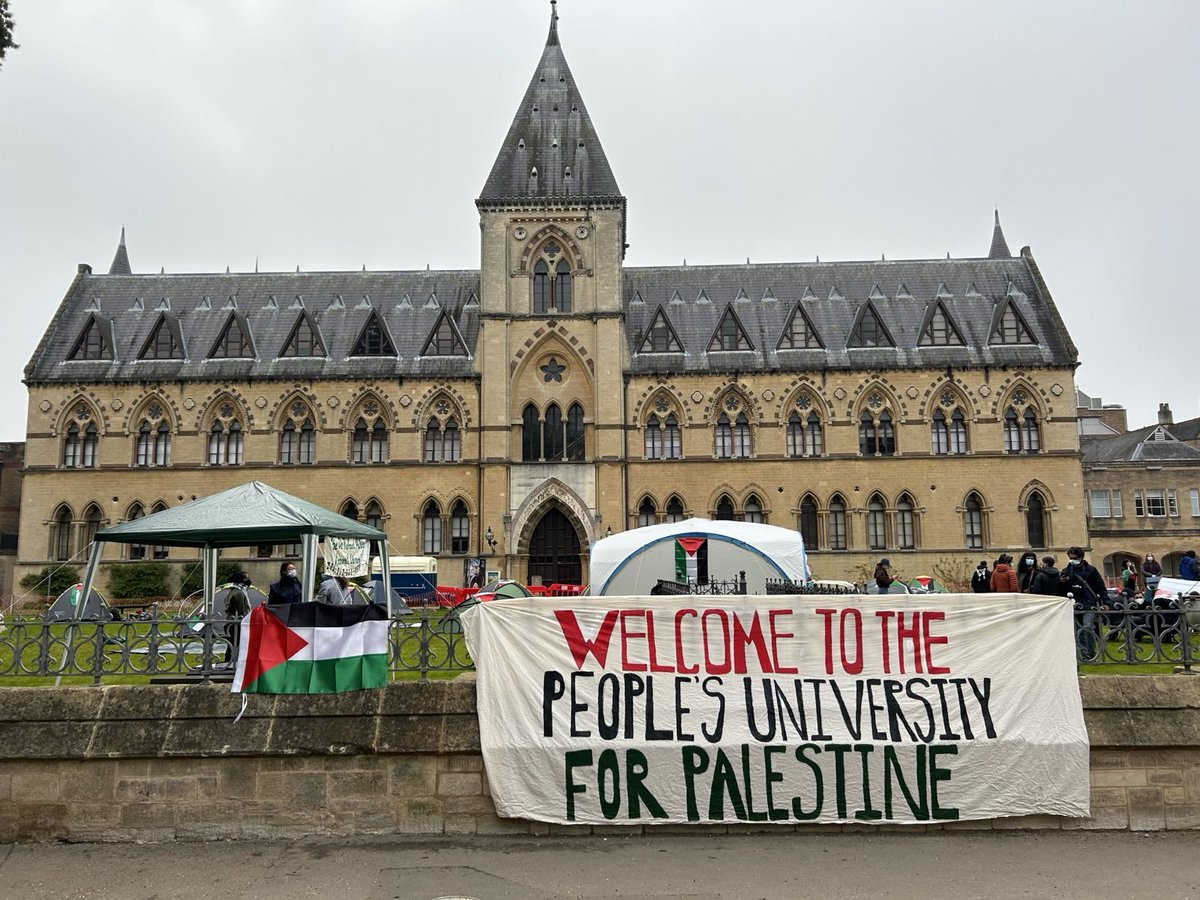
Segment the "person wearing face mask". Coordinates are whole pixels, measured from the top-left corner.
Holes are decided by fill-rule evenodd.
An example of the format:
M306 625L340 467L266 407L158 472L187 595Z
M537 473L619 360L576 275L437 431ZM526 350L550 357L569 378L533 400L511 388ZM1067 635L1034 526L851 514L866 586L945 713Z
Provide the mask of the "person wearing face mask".
M1038 570L1038 561L1035 553L1031 550L1023 554L1018 561L1017 570L1017 577L1020 592L1031 592L1033 582Z
M973 573L971 583L973 592L978 593L986 593L991 591L991 577L992 573L988 569L986 560L981 560Z
M1085 560L1083 548L1076 546L1068 548L1068 568L1072 574L1077 574L1088 586L1100 605L1107 600L1108 595L1107 590L1103 577L1097 569Z
M1152 602L1157 587L1161 579L1162 573L1161 564L1157 562L1153 554L1147 553L1141 565L1141 572L1146 588L1144 599L1148 602Z
M280 579L270 585L268 603L272 604L295 603L302 601L302 588L294 562L284 562L280 567Z
M992 592L1003 593L1019 593L1019 584L1018 577L1012 566L1012 556L1007 554L1001 554L992 573L990 587Z

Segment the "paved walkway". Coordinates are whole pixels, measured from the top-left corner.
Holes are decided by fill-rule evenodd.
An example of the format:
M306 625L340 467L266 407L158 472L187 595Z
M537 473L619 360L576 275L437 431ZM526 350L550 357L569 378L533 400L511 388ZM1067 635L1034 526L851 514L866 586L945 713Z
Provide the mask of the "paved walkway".
M1157 900L1200 899L1200 832L1161 834L1034 832L954 834L836 834L724 836L702 834L640 838L625 837L441 839L367 839L138 845L0 845L0 898L160 900L332 898L336 900L427 900L465 897L480 900L540 900L544 898L687 898L693 900L888 898L1081 898L1153 897Z

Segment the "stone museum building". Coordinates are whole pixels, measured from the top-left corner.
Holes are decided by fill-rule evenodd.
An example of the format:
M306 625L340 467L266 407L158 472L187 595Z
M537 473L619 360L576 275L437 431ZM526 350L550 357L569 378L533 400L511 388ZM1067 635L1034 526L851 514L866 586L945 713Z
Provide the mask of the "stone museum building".
M140 274L123 239L105 274L81 264L25 371L29 402L17 576L60 561L82 561L95 531L254 479L386 529L396 554L438 556L442 583L460 584L466 558L523 581L587 582L589 545L609 533L692 516L762 522L800 530L819 578L863 579L882 555L902 577L965 578L977 561L1030 547L1055 551L1087 539L1075 408L1077 352L1029 248L1011 253L997 215L979 258L634 267L625 265L628 205L564 55L553 13L547 42L476 201L481 228L479 270ZM161 559L194 566L193 552L136 546L111 549L112 559ZM295 548L263 545L235 555L266 573Z

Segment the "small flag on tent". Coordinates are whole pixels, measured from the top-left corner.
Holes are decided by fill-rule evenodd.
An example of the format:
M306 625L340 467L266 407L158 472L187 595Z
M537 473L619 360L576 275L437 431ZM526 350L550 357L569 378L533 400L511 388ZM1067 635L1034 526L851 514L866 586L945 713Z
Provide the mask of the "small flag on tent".
M388 622L386 609L378 605L344 606L312 602L257 607L242 620L237 664L231 690L235 692L279 694L332 693L383 687L386 683L388 660Z
M708 582L708 569L707 538L678 538L675 543L675 565L676 575L675 580L681 583L700 584Z

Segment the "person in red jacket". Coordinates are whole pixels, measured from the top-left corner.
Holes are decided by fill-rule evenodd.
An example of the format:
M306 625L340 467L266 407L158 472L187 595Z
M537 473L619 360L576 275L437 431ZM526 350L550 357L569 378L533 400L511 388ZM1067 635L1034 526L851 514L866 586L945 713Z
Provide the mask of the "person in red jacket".
M1011 564L1013 559L1011 555L1001 554L991 575L991 591L998 593L1014 593L1019 592L1019 587L1017 575Z

